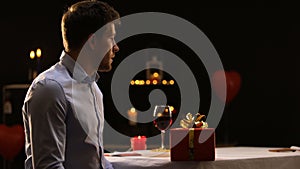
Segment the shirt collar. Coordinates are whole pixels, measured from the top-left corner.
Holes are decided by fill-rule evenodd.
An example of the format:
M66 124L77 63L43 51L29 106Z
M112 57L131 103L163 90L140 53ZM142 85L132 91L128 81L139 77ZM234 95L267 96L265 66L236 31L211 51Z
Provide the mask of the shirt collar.
M60 57L60 63L65 66L73 78L74 79L79 82L87 83L91 83L97 81L98 81L99 77L100 77L98 73L97 72L90 76L88 76L88 75L85 71L73 58L63 51Z

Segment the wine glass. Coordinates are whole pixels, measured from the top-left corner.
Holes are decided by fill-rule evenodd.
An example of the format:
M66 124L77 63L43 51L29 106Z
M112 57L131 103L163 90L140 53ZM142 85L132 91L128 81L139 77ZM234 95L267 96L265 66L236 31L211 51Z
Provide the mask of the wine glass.
M170 109L170 106L166 105L156 105L154 111L153 115L154 119L153 122L156 128L157 127L161 132L161 147L158 149L156 150L166 150L165 145L165 131L171 126L172 122L172 113Z

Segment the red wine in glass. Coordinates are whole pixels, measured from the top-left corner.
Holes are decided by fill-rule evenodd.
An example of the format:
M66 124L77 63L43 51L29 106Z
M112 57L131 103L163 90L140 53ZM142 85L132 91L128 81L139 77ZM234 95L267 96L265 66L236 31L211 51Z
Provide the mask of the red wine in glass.
M161 132L161 147L158 149L164 150L165 148L164 142L165 138L165 130L166 130L171 126L172 122L172 113L170 109L170 106L166 105L156 105L154 111L153 115L154 119L153 121L156 128L157 127Z
M167 130L170 126L172 123L172 118L169 116L165 116L161 117L157 117L154 121L154 125L160 130Z

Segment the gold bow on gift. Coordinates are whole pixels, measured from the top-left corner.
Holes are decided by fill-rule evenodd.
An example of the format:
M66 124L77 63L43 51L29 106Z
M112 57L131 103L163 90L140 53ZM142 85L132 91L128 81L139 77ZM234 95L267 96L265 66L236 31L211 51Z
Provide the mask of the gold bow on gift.
M193 127L194 123L194 118L192 114L191 113L187 113L186 115L186 119L182 119L180 122L181 127L185 128L189 128Z
M202 115L199 113L196 114L197 117L194 123L195 123L195 126L193 127L198 128L208 128L208 123L206 122L205 121L206 116L204 115Z
M200 115L202 114L198 113L194 116L190 113L187 113L186 115L186 119L182 119L180 122L181 127L186 128L208 128L208 125L206 121L205 123L205 115Z

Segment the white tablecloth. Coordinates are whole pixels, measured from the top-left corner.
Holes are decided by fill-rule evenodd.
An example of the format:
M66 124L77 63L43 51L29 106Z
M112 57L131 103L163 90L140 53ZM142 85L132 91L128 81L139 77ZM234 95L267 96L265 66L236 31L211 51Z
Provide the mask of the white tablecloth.
M146 155L139 156L117 157L106 157L113 165L115 169L180 169L300 169L300 151L292 152L269 152L268 150L274 148L260 147L226 147L221 148L216 148L216 161L202 161L198 162L190 161L178 162L170 161L170 157L168 155L164 157L150 157Z

